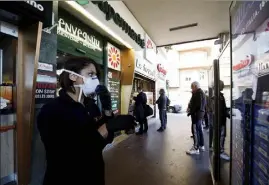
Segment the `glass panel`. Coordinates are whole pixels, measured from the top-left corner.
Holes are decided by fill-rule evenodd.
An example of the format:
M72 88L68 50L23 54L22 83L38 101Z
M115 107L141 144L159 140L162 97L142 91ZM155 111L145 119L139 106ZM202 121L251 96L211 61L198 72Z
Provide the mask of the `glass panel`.
M231 12L232 46L232 55L233 71L232 75L233 81L232 112L233 116L232 121L232 131L233 145L232 152L232 184L268 184L268 166L269 160L268 155L269 113L269 87L268 83L269 79L269 58L268 54L269 48L269 1L245 1L237 2L233 4Z
M230 133L231 129L231 123L230 119L226 118L226 124L222 126L221 124L221 130L223 134L223 137L221 137L221 145L224 145L224 151L225 152L221 153L221 157L220 164L221 162L220 171L221 179L222 183L228 185L230 180L230 161L229 163L230 157L230 147L231 137ZM225 99L226 107L228 108L227 113L231 112L229 110L231 106L230 103L230 98L231 88L230 81L231 77L230 72L230 63L231 65L230 57L230 45L228 45L222 54L219 59L220 75L220 79L224 84L224 88L222 92Z

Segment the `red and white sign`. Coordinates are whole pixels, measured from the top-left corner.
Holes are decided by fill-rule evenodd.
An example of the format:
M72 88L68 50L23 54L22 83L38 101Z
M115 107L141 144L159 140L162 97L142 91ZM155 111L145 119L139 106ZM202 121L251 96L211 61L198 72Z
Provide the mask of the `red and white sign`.
M156 50L157 52L156 45L154 43L146 33L145 35L145 60L146 58L149 62L154 63L156 62L157 55Z
M107 49L108 57L107 55L108 68L115 69L113 70L121 71L121 67L120 50L114 46L109 43L107 45Z
M239 61L241 62L233 66L233 70L235 71L239 71L249 66L250 66L250 65L253 61L253 57L254 59L253 55L248 55L247 54L246 59Z
M165 76L167 73L167 71L163 68L161 64L158 64L157 67L158 72L163 74Z

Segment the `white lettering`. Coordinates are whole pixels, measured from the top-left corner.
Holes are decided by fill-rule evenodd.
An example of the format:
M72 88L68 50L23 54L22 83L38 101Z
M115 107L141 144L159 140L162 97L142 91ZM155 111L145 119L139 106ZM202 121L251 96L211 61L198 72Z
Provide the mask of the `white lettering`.
M44 11L44 7L40 4L39 4L35 1L25 1L26 3L32 6L42 12Z
M95 38L96 37L92 35L88 35L88 33L86 32L84 32L80 29L76 27L71 24L64 21L64 19L60 18L58 21L57 34L62 36L77 43L79 43L86 47L91 49L96 50L102 51L102 47L100 45L100 41Z

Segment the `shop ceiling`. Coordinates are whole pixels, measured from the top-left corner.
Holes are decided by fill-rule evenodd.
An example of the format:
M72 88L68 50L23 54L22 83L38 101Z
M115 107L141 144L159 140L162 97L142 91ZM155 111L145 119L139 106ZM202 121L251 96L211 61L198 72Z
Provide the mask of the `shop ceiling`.
M217 38L220 33L229 32L229 11L230 1L221 1L187 0L183 1L177 0L124 0L125 4L158 47L167 46L201 40ZM188 28L176 29L179 27L186 27ZM169 31L175 29L174 31Z

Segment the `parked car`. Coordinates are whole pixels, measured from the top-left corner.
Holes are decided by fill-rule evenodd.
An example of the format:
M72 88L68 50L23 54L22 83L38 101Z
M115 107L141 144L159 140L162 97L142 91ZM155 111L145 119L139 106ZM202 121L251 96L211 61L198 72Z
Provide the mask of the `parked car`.
M178 113L182 110L182 106L179 102L179 100L169 100L171 101L170 104L167 109L167 112L172 113Z

